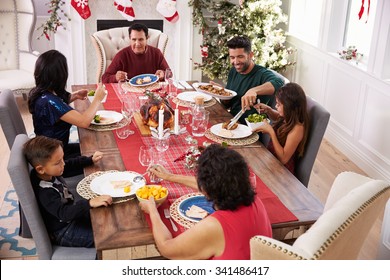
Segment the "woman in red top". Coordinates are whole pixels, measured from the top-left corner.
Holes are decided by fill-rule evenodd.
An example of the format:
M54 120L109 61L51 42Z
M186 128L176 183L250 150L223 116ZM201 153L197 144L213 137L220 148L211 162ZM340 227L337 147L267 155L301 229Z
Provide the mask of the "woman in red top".
M259 235L271 236L272 232L270 223L265 209L250 182L248 167L243 157L236 151L214 144L206 148L198 160L198 168L196 177L172 174L160 166L149 169L152 173L166 180L187 185L203 193L209 201L213 202L215 212L178 236L174 238L162 221L152 197L149 201L139 203L141 207L150 216L154 238L160 254L170 259L250 259L249 241L252 236Z

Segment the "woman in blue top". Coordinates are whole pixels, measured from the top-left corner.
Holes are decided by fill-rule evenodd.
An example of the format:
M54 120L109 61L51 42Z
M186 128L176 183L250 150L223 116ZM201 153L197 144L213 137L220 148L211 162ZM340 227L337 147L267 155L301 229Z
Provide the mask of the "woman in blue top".
M69 104L77 99L85 100L88 92L86 89L77 91L72 94L65 90L68 77L68 69L66 57L61 53L55 50L49 50L39 56L35 65L34 75L36 87L30 90L28 104L31 115L32 113L34 129L36 135L42 135L62 141L66 160L80 156L80 148L78 143L73 144L69 144L70 127L73 125L84 128L89 126L96 113L101 102L105 95L105 90L100 83L95 93L95 98L87 110L81 113L73 109ZM73 175L82 174L83 170L79 170L65 171L64 177L75 176Z

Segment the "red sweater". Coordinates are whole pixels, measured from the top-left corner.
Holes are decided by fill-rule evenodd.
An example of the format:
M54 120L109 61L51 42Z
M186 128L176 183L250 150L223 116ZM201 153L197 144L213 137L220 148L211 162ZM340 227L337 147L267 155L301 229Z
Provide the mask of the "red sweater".
M102 83L117 83L115 75L117 71L123 71L127 72L128 79L138 75L143 74L154 74L158 70L166 70L169 66L160 50L157 48L148 45L145 53L141 54L135 54L132 50L130 46L123 49L118 52L115 56L111 63L106 70L102 77Z
M272 231L270 222L266 211L262 202L257 195L254 202L249 206L243 206L234 211L226 210L219 210L213 213L211 216L217 219L221 225L223 229L225 241L225 249L221 256L212 258L216 260L237 260L241 259L248 260L250 259L250 238L256 235L260 235L272 237Z

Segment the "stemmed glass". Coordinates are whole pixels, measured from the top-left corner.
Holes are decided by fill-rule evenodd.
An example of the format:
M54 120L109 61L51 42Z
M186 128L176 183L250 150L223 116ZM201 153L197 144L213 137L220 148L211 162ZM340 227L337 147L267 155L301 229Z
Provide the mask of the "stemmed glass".
M155 147L158 152L158 155L159 163L163 165L167 163L166 162L163 158L163 156L164 152L168 150L169 146L169 136L158 139L160 138L156 138L155 141Z
M151 146L141 146L139 152L139 162L144 166L148 166L151 164L152 160L152 155L153 151Z
M134 134L134 130L133 132L129 127L129 126L131 123L133 115L135 110L134 101L132 97L128 95L124 95L122 101L122 106L121 111L126 121L127 131L128 135L130 135Z
M172 91L173 85L173 71L169 68L168 67L165 71L165 82L167 82L168 83L167 88L168 97L173 97L175 96L172 96L173 89Z

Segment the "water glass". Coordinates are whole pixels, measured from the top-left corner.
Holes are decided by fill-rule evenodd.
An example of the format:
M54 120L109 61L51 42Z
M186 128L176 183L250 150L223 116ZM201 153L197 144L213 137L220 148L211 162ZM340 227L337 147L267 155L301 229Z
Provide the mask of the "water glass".
M125 127L128 129L128 134L130 135L134 134L134 131L130 130L129 125L131 124L132 118L135 112L134 98L131 96L124 96L123 100L122 101L122 106L121 111L123 116L126 120L127 123Z
M191 111L189 110L182 110L180 111L180 115L179 124L182 125L186 125L190 123Z
M144 166L149 166L152 160L153 152L153 148L150 146L141 146L139 152L139 162Z
M192 131L192 135L196 137L200 137L204 136L208 126L209 118L209 112L207 111L205 111L201 114L199 114L193 115L192 120L192 126L191 124Z

